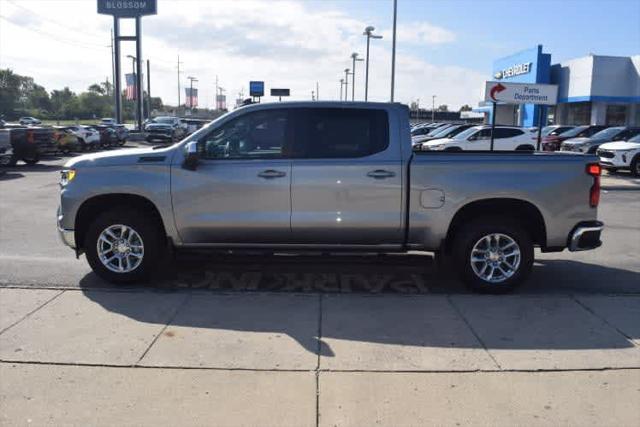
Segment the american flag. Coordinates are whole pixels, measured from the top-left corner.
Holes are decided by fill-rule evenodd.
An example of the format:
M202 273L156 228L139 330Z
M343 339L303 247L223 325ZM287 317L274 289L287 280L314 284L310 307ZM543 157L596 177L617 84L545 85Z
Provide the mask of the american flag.
M198 103L198 89L196 88L185 88L186 98L185 102L185 106L193 107L197 107Z
M136 99L136 75L134 74L126 74L126 99L128 100L132 100Z

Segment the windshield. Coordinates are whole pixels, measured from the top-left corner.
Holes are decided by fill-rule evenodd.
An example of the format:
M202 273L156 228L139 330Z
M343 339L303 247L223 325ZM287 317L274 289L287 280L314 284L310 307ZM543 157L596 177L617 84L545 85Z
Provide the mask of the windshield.
M446 131L447 130L452 126L446 125L445 126L439 127L432 130L428 133L428 136L435 136L441 133Z
M639 134L635 136L634 137L629 139L627 142L640 143L640 134Z
M452 132L460 127L461 126L450 126L443 129L439 129L432 135L435 137L439 138L446 137Z
M173 124L175 120L175 118L171 117L157 117L152 120L152 123L171 124Z
M454 137L453 139L459 139L461 140L466 139L473 134L478 130L482 129L478 127L472 127L462 132L455 136Z
M595 133L592 136L593 139L607 139L612 138L623 130L624 130L624 127L611 127L613 128L608 128Z
M588 126L579 126L567 131L560 134L560 136L565 137L572 137L576 136L580 133L588 128Z

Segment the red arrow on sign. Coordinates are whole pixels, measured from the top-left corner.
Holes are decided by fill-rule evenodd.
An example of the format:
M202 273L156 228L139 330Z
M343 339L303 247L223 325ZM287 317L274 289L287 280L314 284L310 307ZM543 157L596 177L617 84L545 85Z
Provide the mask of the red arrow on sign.
M507 88L499 82L497 85L491 88L490 93L490 97L495 101L497 101L496 97L495 99L495 94L501 92Z

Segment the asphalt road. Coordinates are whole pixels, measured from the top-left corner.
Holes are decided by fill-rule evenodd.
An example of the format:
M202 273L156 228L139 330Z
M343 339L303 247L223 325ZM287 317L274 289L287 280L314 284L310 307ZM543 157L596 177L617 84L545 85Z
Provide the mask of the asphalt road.
M444 277L435 272L430 254L424 253L367 256L307 254L303 255L279 254L274 255L252 254L233 255L220 253L179 255L175 269L150 285L159 288L184 288L305 292L375 292L422 293L463 293L467 291L452 277ZM0 174L0 285L21 287L114 288L93 275L83 257L77 261L72 251L59 242L55 225L55 216L58 203L58 172L65 162L65 158L50 158L34 166L19 165ZM537 254L532 277L517 291L522 294L576 293L623 294L640 294L640 181L627 175L602 178L606 189L602 195L599 215L606 225L602 247L592 252Z

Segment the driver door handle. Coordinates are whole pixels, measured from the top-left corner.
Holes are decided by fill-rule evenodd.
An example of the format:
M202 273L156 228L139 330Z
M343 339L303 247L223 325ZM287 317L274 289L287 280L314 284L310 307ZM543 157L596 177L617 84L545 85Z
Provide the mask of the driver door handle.
M285 172L269 169L270 170L265 170L259 173L258 172L258 176L262 178L269 179L284 177L286 176L286 172Z
M367 173L367 176L376 179L382 179L394 177L396 175L394 172L380 169L372 171L371 171Z

